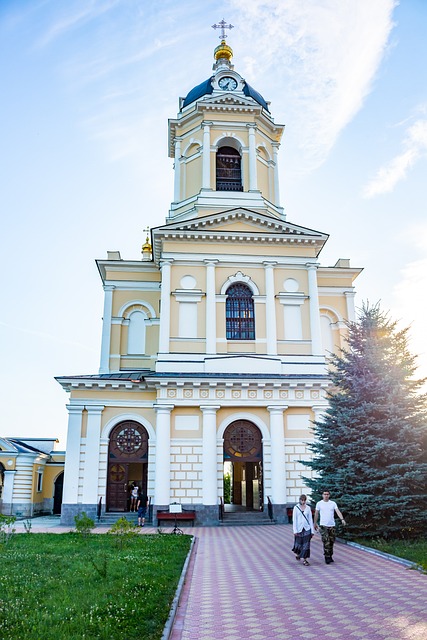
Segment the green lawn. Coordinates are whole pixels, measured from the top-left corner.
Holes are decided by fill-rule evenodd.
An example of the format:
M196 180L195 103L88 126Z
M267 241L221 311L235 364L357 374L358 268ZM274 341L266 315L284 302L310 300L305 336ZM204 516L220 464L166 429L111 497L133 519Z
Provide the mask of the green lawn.
M362 545L369 547L409 560L422 567L427 572L427 540L396 540L388 541L381 539L356 539L354 541Z
M129 541L121 548L114 536L93 534L86 538L75 534L15 534L7 545L0 545L0 639L5 640L77 640L86 639L125 640L137 639L151 640L160 639L191 542L191 536L155 535L139 535Z

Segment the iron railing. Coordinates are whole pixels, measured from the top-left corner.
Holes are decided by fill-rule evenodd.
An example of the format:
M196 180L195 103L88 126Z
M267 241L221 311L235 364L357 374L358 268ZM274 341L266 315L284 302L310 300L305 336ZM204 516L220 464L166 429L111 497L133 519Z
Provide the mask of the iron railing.
M267 498L268 504L267 502L268 515L271 521L273 521L274 517L273 505L269 496L267 496Z

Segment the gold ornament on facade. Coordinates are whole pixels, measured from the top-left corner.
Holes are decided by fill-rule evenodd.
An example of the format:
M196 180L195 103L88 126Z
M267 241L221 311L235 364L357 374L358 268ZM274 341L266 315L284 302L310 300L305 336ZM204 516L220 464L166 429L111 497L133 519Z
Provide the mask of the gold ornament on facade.
M146 233L146 240L144 244L142 246L142 260L145 261L150 261L152 258L152 246L149 241L149 227L148 227L144 230Z

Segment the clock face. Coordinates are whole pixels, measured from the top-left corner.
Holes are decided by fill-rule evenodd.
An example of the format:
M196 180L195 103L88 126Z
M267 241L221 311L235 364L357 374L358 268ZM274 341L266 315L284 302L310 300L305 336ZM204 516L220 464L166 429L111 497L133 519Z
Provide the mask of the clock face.
M219 80L218 84L221 89L226 90L235 90L237 87L237 81L233 78L228 76L224 76Z

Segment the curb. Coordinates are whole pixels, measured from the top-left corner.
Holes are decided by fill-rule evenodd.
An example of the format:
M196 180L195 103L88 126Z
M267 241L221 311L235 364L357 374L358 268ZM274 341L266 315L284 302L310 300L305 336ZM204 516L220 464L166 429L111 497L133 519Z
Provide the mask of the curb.
M391 554L386 553L370 547L366 547L358 543L353 542L342 539L338 539L336 540L342 544L350 546L382 558L402 565L406 567L411 569L415 569L419 570L417 564L412 561L407 560Z
M196 538L193 534L191 545L185 561L177 587L174 598L172 602L168 618L165 625L162 636L161 635L161 640L168 640L171 634L176 614L181 596L184 584L187 574L189 564L194 548Z

